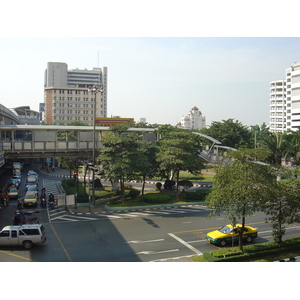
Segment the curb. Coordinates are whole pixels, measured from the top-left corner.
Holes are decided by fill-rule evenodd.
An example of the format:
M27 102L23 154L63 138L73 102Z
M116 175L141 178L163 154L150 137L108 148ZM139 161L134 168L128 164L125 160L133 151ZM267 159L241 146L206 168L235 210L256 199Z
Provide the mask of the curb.
M206 206L206 202L190 202L192 203L172 204L166 204L156 205L127 207L115 207L111 208L106 205L102 208L99 208L99 212L93 212L96 213L96 214L101 212L100 211L103 213L116 212L124 212L135 211L139 210L140 211L152 209L163 208L176 208L184 206L194 206L201 205ZM68 206L70 213L75 214L81 214L79 215L86 214L91 214L88 212L78 212L72 210L76 210L75 209L73 205L72 206ZM86 206L88 206L88 204L86 205L80 205L81 207Z
M286 259L274 261L275 262L294 262L298 259L300 259L300 256L295 256L297 257L286 258Z
M138 206L120 207L110 207L106 205L104 207L105 210L108 211L113 211L128 210L126 211L135 210L139 210L155 208L172 208L184 206L201 205L206 205L206 202L188 202L190 203L172 204L164 204L154 205Z

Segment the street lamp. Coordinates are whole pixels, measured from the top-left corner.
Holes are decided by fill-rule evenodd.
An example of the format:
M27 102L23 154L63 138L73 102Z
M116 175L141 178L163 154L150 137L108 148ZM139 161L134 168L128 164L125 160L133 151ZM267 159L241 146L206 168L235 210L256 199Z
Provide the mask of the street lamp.
M95 157L96 139L96 132L95 128L96 124L96 99L97 93L99 93L100 92L102 96L103 90L103 89L101 85L94 85L87 90L90 92L92 92L92 96L94 93L94 108L93 127L93 166L92 185L92 200L93 206L95 203L95 169L96 161Z

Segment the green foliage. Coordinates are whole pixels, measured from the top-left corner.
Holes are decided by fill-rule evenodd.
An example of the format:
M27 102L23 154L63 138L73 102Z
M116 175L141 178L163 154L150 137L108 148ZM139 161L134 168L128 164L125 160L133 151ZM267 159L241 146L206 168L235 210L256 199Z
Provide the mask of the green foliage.
M172 199L169 195L157 193L150 193L143 195L141 198L141 200L148 203L157 204L166 203L171 201Z
M178 185L184 187L186 189L190 188L194 185L193 184L191 181L187 180L182 180L178 182Z
M74 188L75 186L75 184L76 180L72 178L68 178L70 179L63 179L62 181L62 185L65 190L66 190L70 188Z
M206 200L206 196L210 193L211 190L210 189L208 190L198 190L194 192L182 192L180 195L180 199L183 201L189 201L196 202L194 201L201 202Z
M132 188L131 190L130 188L128 195L131 199L135 199L136 198L140 195L140 191L136 189Z
M232 217L242 218L242 225L245 225L245 218L252 215L257 211L261 209L261 204L268 201L274 190L276 181L269 167L264 165L253 163L255 160L255 149L248 151L235 151L229 154L232 160L232 164L221 167L214 179L214 185L211 192L206 199L209 202L208 207L212 209L211 214L219 214L221 211L226 214L227 219L232 219ZM242 236L240 233L239 240L240 249L242 250ZM251 151L253 152L251 156Z
M291 224L299 220L300 200L299 190L297 180L287 180L283 181L278 181L275 186L270 198L269 201L265 202L262 208L264 212L268 215L268 220L271 221L273 230L271 231L275 241L280 245L282 242L282 238L285 233L285 229L284 224Z
M157 182L155 185L158 190L160 190L162 186L162 183L161 182Z
M220 141L224 145L234 148L249 147L253 146L253 144L251 145L252 138L252 134L249 129L240 122L236 120L232 119L228 119L221 122L214 121L209 128L201 129L201 133L208 135Z
M245 246L243 252L236 248L229 248L207 252L203 254L205 260L210 262L217 261L247 261L256 260L265 257L280 255L280 253L283 253L287 251L297 250L300 249L300 237L296 238L285 240L282 244L280 248L276 242L271 242L260 244L253 244Z
M186 170L191 173L197 173L204 167L201 159L198 155L202 148L201 143L201 139L199 135L194 135L184 131L172 130L164 132L161 140L159 142L159 151L157 155L157 160L160 166L160 170L162 173L169 174L169 178L175 179L178 187L179 175L180 170ZM178 200L179 195L177 190L176 196Z

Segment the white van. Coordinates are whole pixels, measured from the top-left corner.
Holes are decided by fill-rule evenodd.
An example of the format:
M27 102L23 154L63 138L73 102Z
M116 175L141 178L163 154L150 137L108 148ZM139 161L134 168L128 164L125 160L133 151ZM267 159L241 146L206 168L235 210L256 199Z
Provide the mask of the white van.
M6 226L1 230L0 235L0 246L22 246L26 249L31 249L34 244L45 243L46 237L44 227L42 224L32 224L28 225L10 225Z

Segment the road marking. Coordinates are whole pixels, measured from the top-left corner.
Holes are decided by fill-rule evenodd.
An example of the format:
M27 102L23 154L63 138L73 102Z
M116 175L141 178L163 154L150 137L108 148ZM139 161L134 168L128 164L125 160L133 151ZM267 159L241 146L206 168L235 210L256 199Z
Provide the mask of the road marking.
M146 254L144 255L157 254L171 252L175 252L180 250L178 249L169 249L171 250L157 251L144 251L136 253L137 254Z
M146 243L153 242L164 241L164 239L158 239L154 240L150 240L146 241L139 240L126 242L129 243L135 243L133 244L142 243Z
M193 243L205 242L208 240L204 239L202 240L198 240L186 242L190 244Z
M188 248L194 252L198 255L203 255L203 253L192 246L190 245L186 242L180 238L175 235L171 233L169 233L169 235L181 243Z
M56 231L54 227L50 222L49 224L56 237L64 252L67 257L67 259L70 261L68 262L72 262L72 260L66 249L63 244Z
M66 218L63 216L60 217L57 217L52 219L52 222L54 220L58 220L56 219L60 220L71 221L75 222L79 220Z
M0 250L0 253L2 253L16 257L21 259L30 261L31 262L37 262L33 260L29 258L28 258L18 255L4 251Z

